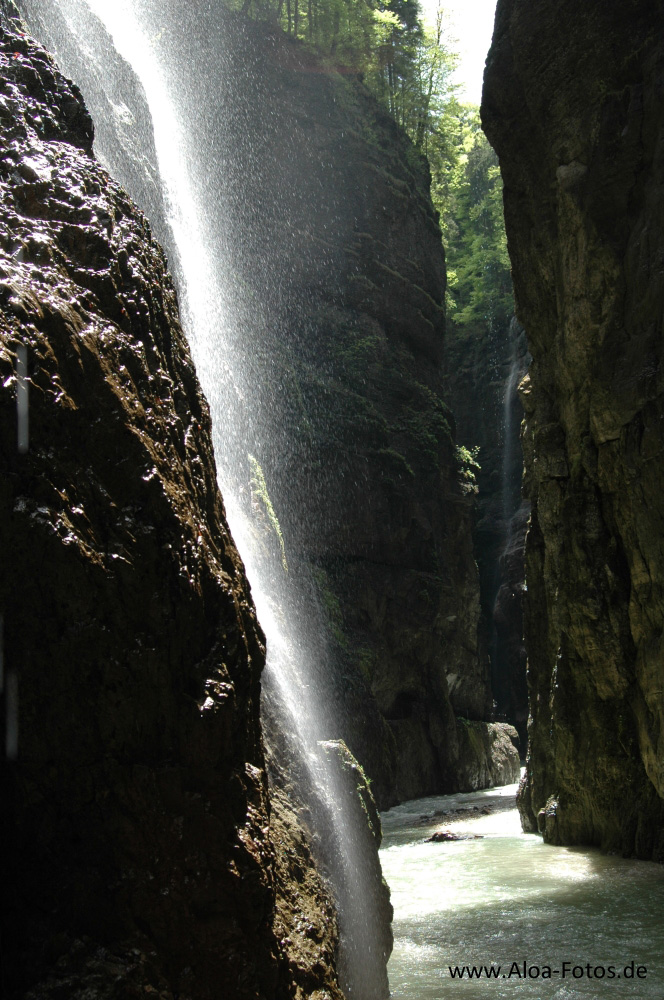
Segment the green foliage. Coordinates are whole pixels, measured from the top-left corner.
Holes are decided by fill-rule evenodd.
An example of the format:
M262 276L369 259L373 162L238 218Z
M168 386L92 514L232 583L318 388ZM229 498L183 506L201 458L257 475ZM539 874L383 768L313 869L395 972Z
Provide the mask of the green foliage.
M459 468L461 486L464 493L478 493L478 487L476 481L476 472L482 469L478 461L479 453L479 445L475 446L471 449L459 444L455 449L456 456Z
M440 135L432 137L429 154L432 170L432 198L440 213L443 238L447 249L448 271L448 313L457 325L466 326L480 322L491 327L508 322L513 310L512 286L503 217L502 184L497 159L481 129L478 108L454 102L447 108Z
M288 35L312 45L318 53L328 58L337 66L374 74L389 91L392 98L397 94L402 82L410 79L415 49L421 33L419 0L226 0L227 5L233 9L239 9L255 18L275 18Z
M409 478L415 478L415 474L412 468L408 463L403 455L392 448L381 448L375 453L377 457L385 461L396 469L400 474L404 474Z
M423 143L431 113L435 114L457 58L441 41L445 14L440 10L437 29L433 31L423 28L419 0L224 0L231 9L241 10L253 18L276 19L286 34L309 45L333 66L354 72L363 77L367 85L420 147Z
M416 147L431 160L429 154L436 146L436 139L444 122L449 104L454 101L458 86L452 82L453 73L458 64L459 58L447 36L447 15L443 7L439 5L434 28L423 27L416 47L412 68L412 80L407 90L409 98L403 105L403 114L399 120Z
M277 539L281 550L281 559L284 571L288 573L288 568L285 551L285 547L281 528L269 495L263 470L259 462L253 455L249 454L248 458L251 470L250 483L252 498L260 507Z
M376 668L375 655L371 648L367 646L361 646L357 651L356 657L358 666L361 673L367 682L371 683L375 673Z
M514 310L502 206L502 185L497 160L481 130L478 108L460 103L452 76L459 60L447 28L449 19L443 5L439 6L432 29L422 24L419 0L224 0L228 5L258 18L275 18L288 35L313 48L331 67L357 74L410 137L413 153L427 156L432 174L432 198L439 215L448 264L447 310L455 325L463 329L481 324L490 328L505 325ZM338 104L353 103L353 89L344 83L338 87Z

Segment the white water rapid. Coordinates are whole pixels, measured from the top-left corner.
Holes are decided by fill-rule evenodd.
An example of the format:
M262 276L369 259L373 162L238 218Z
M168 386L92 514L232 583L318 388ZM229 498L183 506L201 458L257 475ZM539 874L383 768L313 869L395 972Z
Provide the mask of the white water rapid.
M384 847L381 851L383 870L391 888L394 907L395 948L388 968L393 1000L621 1000L661 1000L664 977L664 869L659 865L603 855L595 850L547 846L538 835L523 834L514 804L515 785L481 792L429 798L403 804L383 814ZM449 968L498 969L496 978L453 977ZM426 842L440 828L482 838L449 842Z
M140 204L140 193L134 189L136 167L143 171L146 190L155 176L165 216L159 236L166 243L178 284L181 313L201 384L211 406L219 479L230 527L246 568L268 652L264 683L270 716L276 716L316 789L315 815L322 808L325 863L330 867L339 909L342 938L340 967L346 993L357 1000L379 1000L385 993L385 962L366 862L366 818L344 791L336 757L321 750L319 741L336 737L335 720L328 716L324 656L316 623L308 619L307 581L292 580L276 513L269 499L262 465L285 447L278 403L279 386L269 385L269 364L247 330L261 328L261 303L242 301L244 290L237 286L234 254L243 251L226 209L238 190L228 192L224 159L232 156L223 115L237 115L238 107L224 106L223 75L237 72L232 53L223 50L217 12L207 4L134 2L127 0L27 0L20 7L34 33L53 49L65 72L79 83L89 108L106 100L107 119L97 131L96 151ZM131 97L123 98L122 87L135 88L134 76L140 81L149 107L157 171L141 162L146 158L131 110ZM130 71L125 82L104 62L97 17ZM271 529L282 545L267 545L253 518L257 492L270 512ZM253 170L270 170L269 158L259 148L249 157ZM242 130L244 142L250 146L253 138L249 122ZM209 17L209 33L198 17ZM277 249L259 248L266 258ZM252 410L252 399L259 401L260 413ZM260 81L248 77L248 88ZM240 236L251 241L251 231Z

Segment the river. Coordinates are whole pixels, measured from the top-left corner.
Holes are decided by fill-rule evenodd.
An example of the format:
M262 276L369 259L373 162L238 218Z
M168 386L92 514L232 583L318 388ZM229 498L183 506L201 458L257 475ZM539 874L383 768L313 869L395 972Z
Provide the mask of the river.
M664 866L605 855L594 849L546 846L537 835L522 833L514 803L515 785L472 793L426 798L405 803L383 814L382 866L394 903L395 948L388 968L392 998L396 1000L520 1000L573 1000L577 998L659 1000L664 999ZM479 838L447 842L426 842L438 828ZM453 977L451 969L482 968L481 978Z

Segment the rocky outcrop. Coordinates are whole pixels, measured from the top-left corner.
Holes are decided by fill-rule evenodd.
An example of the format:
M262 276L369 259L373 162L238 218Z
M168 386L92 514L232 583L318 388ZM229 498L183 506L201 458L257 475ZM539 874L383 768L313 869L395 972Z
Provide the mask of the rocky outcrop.
M390 890L383 877L378 854L382 838L380 815L368 780L363 770L342 741L324 741L321 745L325 755L327 771L335 790L334 802L341 816L355 816L360 820L351 827L345 826L340 840L341 850L346 852L352 863L346 866L346 875L340 894L340 909L343 914L355 909L352 925L357 929L353 939L347 942L344 953L340 955L340 981L353 983L352 995L363 998L390 996L386 965L393 948L392 922L393 910L390 900ZM366 917L367 912L377 914L379 933L375 932L371 922ZM378 978L374 969L380 969Z
M36 44L10 28L1 8L0 164L0 463L0 539L5 567L0 579L4 666L2 787L3 827L2 995L35 998L217 997L242 998L341 997L333 966L338 930L328 890L312 864L305 816L296 820L291 804L276 799L271 817L258 710L264 646L243 568L228 531L216 479L209 415L179 323L176 296L145 218L91 156L93 126L77 92Z
M357 80L324 69L313 56L263 25L235 20L226 13L191 25L191 51L177 57L186 75L202 32L215 36L233 67L219 66L216 85L228 108L241 106L244 114L216 136L224 174L215 181L226 194L226 220L235 254L234 306L246 338L265 354L265 366L256 365L258 419L265 429L260 459L283 533L291 574L299 576L326 640L317 651L329 679L334 728L324 735L343 739L368 772L380 806L456 785L455 711L483 719L490 710L487 663L478 656L479 599L472 551L470 498L462 494L451 416L442 395L440 368L443 333L444 260L424 162ZM260 299L263 321L256 324L255 303ZM270 153L256 161L255 146Z
M508 724L474 722L460 718L458 725L461 767L460 774L460 784L463 789L479 789L517 783L520 777L519 736L517 730Z
M525 826L558 843L589 843L641 857L664 860L664 753L661 637L664 629L662 499L662 346L664 225L661 180L664 163L662 81L664 77L663 4L650 0L622 3L527 0L500 0L485 80L482 122L500 158L505 187L505 211L518 314L526 329L533 363L521 393L527 416L525 438L527 485L533 508L526 553L527 596L525 610L531 711L529 772L520 799Z
M522 499L506 523L506 533L498 559L494 585L496 589L491 610L492 631L490 648L492 664L492 681L498 716L512 721L519 734L519 746L522 757L525 757L527 741L528 700L526 678L526 652L524 640L523 613L523 596L525 589L525 573L524 556L526 532L530 513L530 503Z
M343 738L365 768L381 808L400 799L459 788L460 761L454 714L487 720L491 712L488 660L478 645L479 599L471 536L471 497L465 490L450 413L444 401L440 368L443 334L444 259L424 162L358 80L321 64L310 51L265 23L254 23L216 3L209 10L165 4L149 34L184 121L208 155L189 164L197 189L207 193L207 221L228 301L226 337L244 381L232 401L239 411L231 426L222 403L216 421L225 450L252 457L234 486L263 539L270 575L306 624L309 668L332 720L320 737ZM116 151L101 149L130 191L137 161L133 135L126 165ZM132 84L123 100L137 123L144 113L132 107L138 90ZM68 37L52 39L58 52L72 44Z

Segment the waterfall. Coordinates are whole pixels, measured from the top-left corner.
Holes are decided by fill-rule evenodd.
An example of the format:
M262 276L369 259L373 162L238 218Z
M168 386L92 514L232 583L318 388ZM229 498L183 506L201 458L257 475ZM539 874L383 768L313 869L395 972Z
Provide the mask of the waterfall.
M529 363L524 331L514 317L510 324L507 345L509 352L509 366L504 383L502 403L502 451L500 469L500 493L496 503L498 528L491 596L490 645L493 690L499 712L515 724L525 747L527 737L526 728L528 710L525 677L525 654L521 608L521 595L524 585L524 563L523 552L530 504L520 496L522 457L519 436L522 413L517 389Z
M380 940L372 886L368 884L365 818L345 793L337 755L319 742L336 736L334 719L329 717L325 651L315 617L316 601L312 586L284 540L280 524L281 511L271 495L270 468L290 451L282 407L283 386L272 384L269 350L271 334L261 302L243 286L238 256L247 255L263 279L265 294L297 301L297 287L284 286L269 261L280 249L252 245L252 232L237 232L233 200L242 196L242 179L233 174L231 146L247 108L230 102L223 89L224 74L247 72L246 87L260 86L260 74L239 68L223 45L222 9L194 2L153 5L139 0L25 0L20 6L33 32L54 51L65 71L78 82L92 110L97 99L107 112L97 131L96 153L153 219L157 235L166 244L179 293L181 314L201 383L210 404L220 484L232 533L246 567L260 622L266 634L268 655L263 696L306 768L318 799L312 813L322 815L320 836L329 840L325 853L338 903L342 938L340 964L345 991L360 1000L378 1000L386 994L385 949ZM149 109L157 170L152 165L146 123L137 122L129 95L124 100L121 87L136 88L132 78L120 79L97 46L100 30L97 18L143 88ZM270 169L269 151L247 149L245 159L256 172ZM254 139L247 125L241 139L250 147ZM77 78L77 69L86 65L85 80ZM268 94L263 113L270 115Z
M517 387L527 367L527 360L520 341L521 328L517 321L513 318L510 324L511 355L509 372L505 385L503 400L503 446L501 476L501 509L505 527L505 538L504 551L508 548L511 535L511 521L519 505L519 496L521 461L517 422L521 420L517 394Z
M513 510L513 489L511 481L511 474L515 447L513 421L513 407L515 391L521 371L521 360L516 356L516 352L514 348L508 377L505 387L503 410L504 442L502 464L501 487L502 512L506 523L510 520Z

